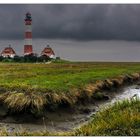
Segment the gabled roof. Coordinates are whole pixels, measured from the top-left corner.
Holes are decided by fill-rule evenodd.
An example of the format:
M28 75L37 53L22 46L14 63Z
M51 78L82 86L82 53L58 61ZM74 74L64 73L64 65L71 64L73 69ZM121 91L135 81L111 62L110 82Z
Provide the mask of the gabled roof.
M1 54L16 54L14 50L10 47L6 47L2 52Z
M53 52L55 51L51 50L53 49L48 46L45 48L44 49L41 53L42 57L43 55L48 56L49 56L49 57L56 54Z

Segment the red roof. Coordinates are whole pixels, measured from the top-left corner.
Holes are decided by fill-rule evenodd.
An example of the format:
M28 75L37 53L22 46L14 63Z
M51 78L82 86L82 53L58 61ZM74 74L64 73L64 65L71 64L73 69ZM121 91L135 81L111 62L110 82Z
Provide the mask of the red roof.
M8 47L4 49L1 54L16 54L14 50L10 47Z
M47 47L45 48L44 49L41 53L42 57L44 55L50 57L51 55L55 55L54 51L51 49L53 48Z

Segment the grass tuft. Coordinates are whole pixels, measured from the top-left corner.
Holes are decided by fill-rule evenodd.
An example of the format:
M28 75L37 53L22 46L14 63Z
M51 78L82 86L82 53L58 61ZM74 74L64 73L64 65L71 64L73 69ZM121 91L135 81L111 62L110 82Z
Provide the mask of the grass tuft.
M34 109L38 111L41 111L46 103L47 101L45 96L40 94L30 93L29 94L25 93L15 93L17 92L13 93L6 94L3 96L1 95L0 99L4 101L3 102L8 106L8 108L13 110L14 111L19 112L23 110L26 110L26 108L31 107L31 110Z
M78 129L76 129L73 135L84 136L140 136L140 101L137 97L136 99L126 100L125 100L122 102L118 102L116 103L111 107L105 109L96 114L92 121Z

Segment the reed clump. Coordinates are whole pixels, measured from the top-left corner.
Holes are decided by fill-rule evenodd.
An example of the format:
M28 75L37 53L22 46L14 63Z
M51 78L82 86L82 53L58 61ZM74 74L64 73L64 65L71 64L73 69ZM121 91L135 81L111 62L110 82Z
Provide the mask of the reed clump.
M29 109L29 106L31 110L35 110L34 109L38 111L41 111L46 103L47 102L47 98L42 94L28 93L22 93L10 92L12 93L8 93L2 94L0 96L0 100L11 110L13 111L11 112L19 112L23 110Z

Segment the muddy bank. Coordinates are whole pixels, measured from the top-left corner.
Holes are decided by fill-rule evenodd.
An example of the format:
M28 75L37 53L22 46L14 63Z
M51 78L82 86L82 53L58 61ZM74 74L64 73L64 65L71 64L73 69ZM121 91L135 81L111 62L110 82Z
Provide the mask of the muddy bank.
M46 112L43 117L38 119L34 118L28 114L11 116L3 117L5 118L1 119L0 128L6 127L5 128L9 131L7 132L20 131L24 131L22 130L31 131L42 131L47 130L50 132L68 131L72 131L75 128L80 126L89 121L91 116L95 115L96 112L100 110L100 109L117 101L119 101L127 98L131 98L137 94L139 96L140 96L140 92L139 85L132 85L134 86L125 87L113 92L103 92L104 95L111 95L109 100L101 100L91 103L87 103L83 105L79 105L76 109L70 109L66 108L60 109L56 112Z

